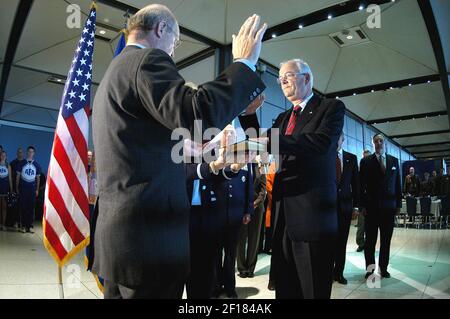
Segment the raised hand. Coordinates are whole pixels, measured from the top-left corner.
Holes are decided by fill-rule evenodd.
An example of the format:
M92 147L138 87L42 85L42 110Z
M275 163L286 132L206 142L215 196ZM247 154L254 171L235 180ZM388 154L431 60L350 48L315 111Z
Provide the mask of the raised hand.
M245 21L237 35L232 34L232 53L234 59L246 59L250 61L253 65L256 65L260 55L262 39L267 28L267 24L265 22L261 28L259 28L260 21L260 17L258 15L254 14Z

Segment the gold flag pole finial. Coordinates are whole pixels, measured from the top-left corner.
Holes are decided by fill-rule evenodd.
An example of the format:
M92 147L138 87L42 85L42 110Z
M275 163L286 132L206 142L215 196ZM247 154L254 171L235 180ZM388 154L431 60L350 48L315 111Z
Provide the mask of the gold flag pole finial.
M97 11L98 6L96 0L93 0L93 2L91 6L91 9L96 9Z

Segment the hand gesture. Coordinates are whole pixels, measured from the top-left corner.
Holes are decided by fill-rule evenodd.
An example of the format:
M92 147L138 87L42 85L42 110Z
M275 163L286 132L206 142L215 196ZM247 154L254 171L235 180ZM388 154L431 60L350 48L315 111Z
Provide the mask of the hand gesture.
M260 21L260 17L258 15L254 14L245 21L237 35L232 34L232 53L234 59L246 59L250 61L253 65L256 65L260 55L262 39L267 28L267 24L265 22L261 28L259 28Z

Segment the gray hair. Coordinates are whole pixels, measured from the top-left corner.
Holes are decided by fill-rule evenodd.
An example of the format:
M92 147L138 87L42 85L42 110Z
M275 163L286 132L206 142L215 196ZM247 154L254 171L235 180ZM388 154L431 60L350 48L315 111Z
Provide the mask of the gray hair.
M307 62L306 62L301 59L289 59L291 60L284 61L280 63L280 68L285 64L292 63L296 64L299 71L300 72L309 74L311 83L311 87L313 87L313 83L314 77L313 79L313 74L310 67Z
M159 4L152 4L143 8L129 18L127 25L127 32L129 33L134 30L139 30L145 34L150 30L154 28L158 23L162 21L166 21L172 29L178 23L174 15L169 8L163 5Z

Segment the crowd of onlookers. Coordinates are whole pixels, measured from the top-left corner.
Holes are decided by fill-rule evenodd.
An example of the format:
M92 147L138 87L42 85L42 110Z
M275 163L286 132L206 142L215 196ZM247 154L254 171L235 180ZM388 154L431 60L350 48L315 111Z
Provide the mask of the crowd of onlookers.
M448 175L444 175L444 171L442 168L439 175L436 171L432 171L431 176L429 172L425 172L422 179L416 172L414 167L409 167L409 174L405 176L404 182L403 193L406 196L422 197L431 196L442 196L450 194L450 183Z
M43 209L45 182L45 176L42 171L41 167L34 158L36 151L33 146L29 146L24 154L23 148L18 148L16 158L9 163L8 156L0 144L0 231L20 231L24 233L33 233L33 223L35 219L42 215Z

